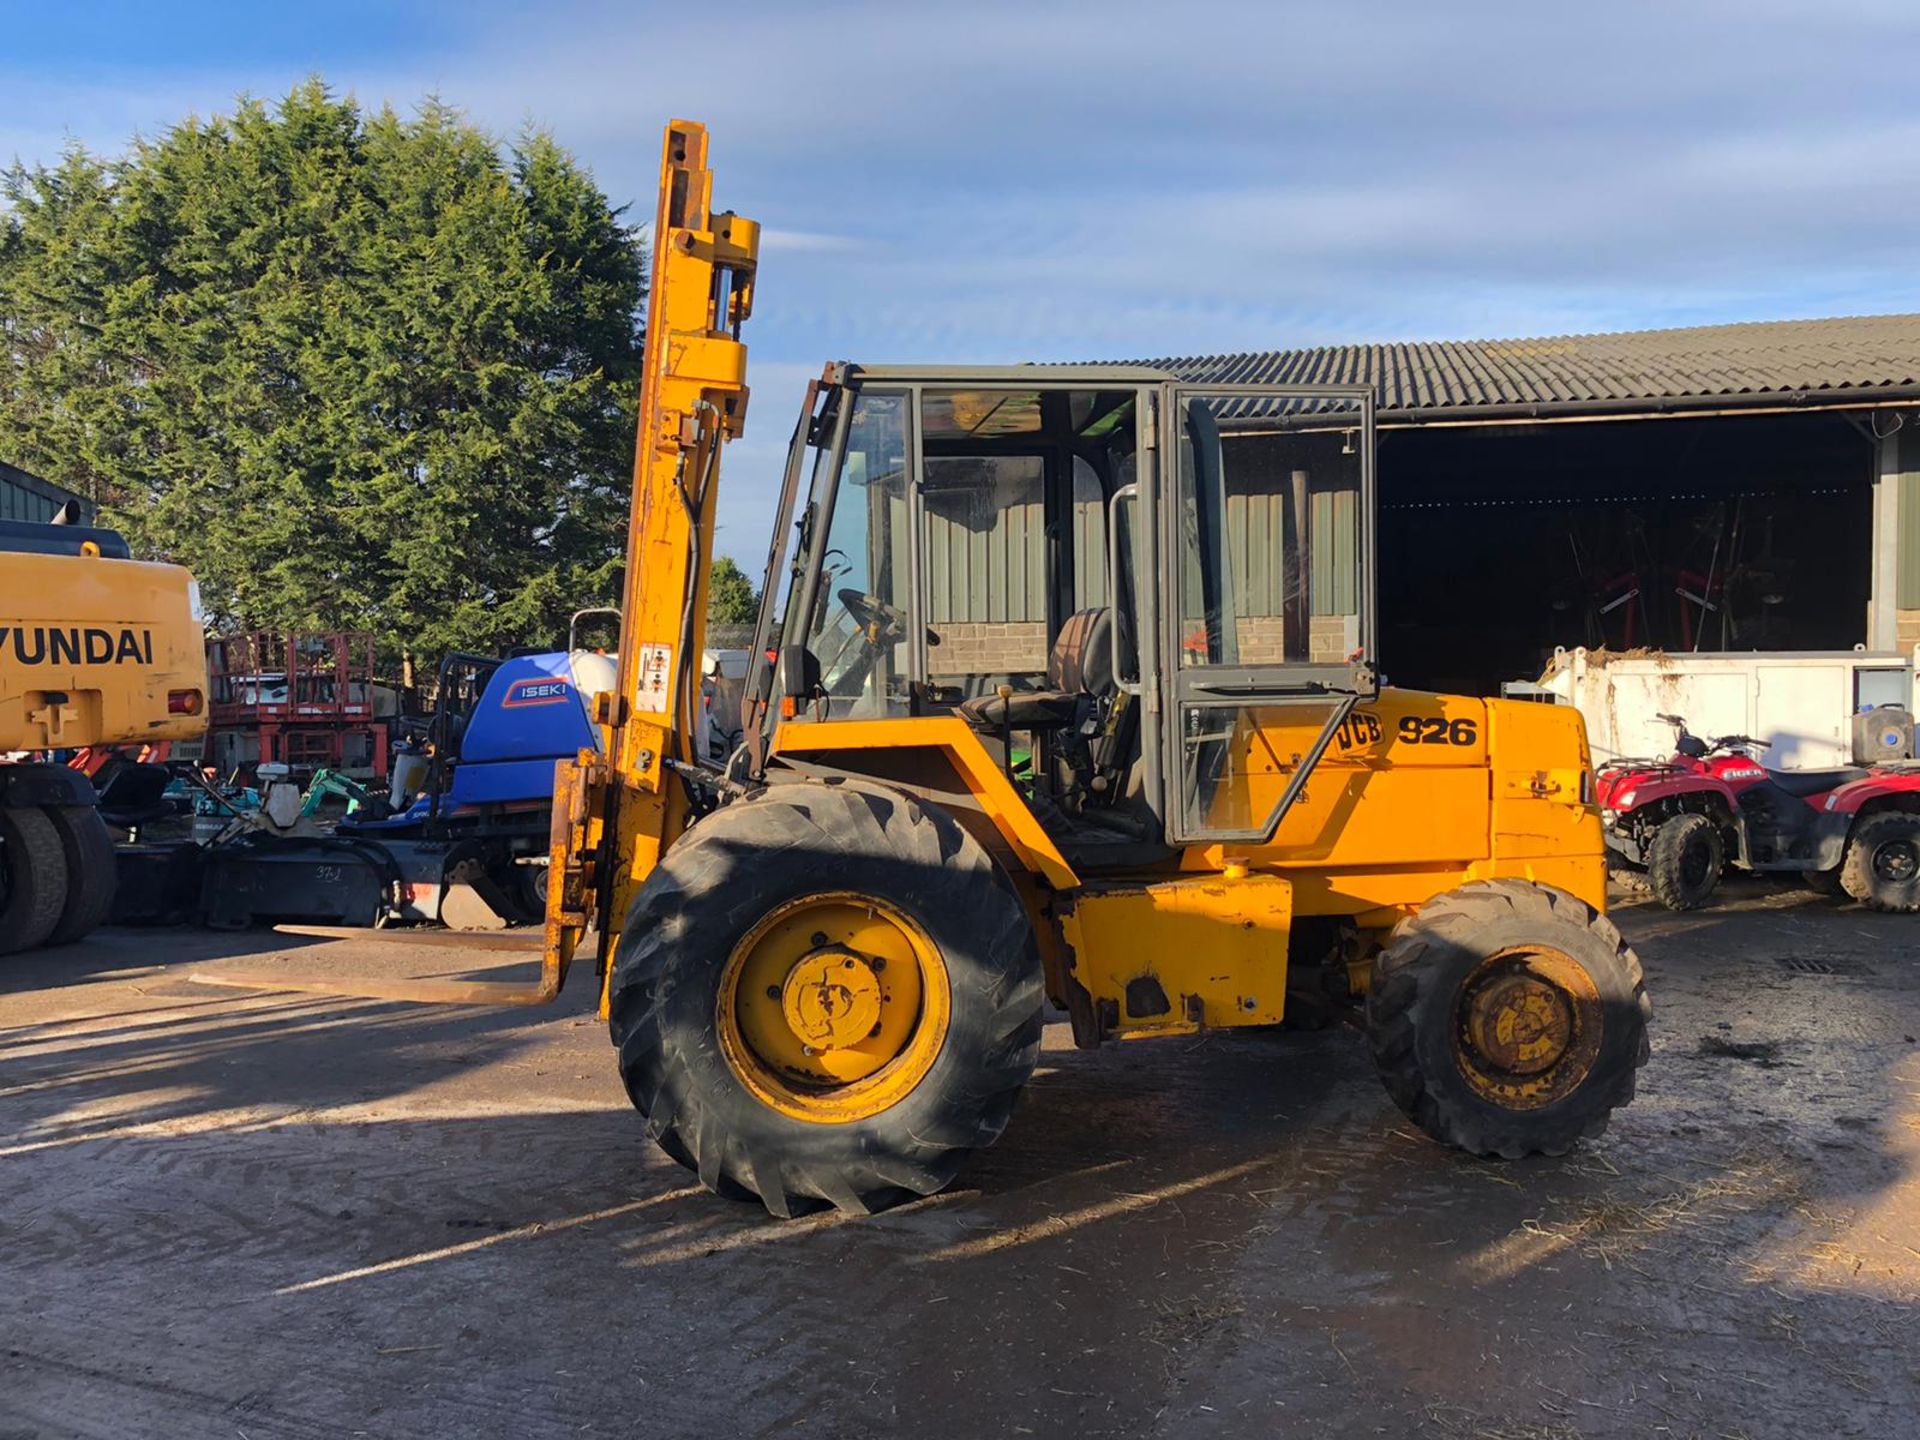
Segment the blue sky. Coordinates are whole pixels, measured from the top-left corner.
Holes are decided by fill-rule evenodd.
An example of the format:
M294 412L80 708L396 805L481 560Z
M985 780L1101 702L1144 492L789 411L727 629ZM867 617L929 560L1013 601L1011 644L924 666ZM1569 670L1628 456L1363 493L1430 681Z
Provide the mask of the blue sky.
M1565 5L1338 0L1325 4L1105 3L611 5L598 3L56 4L0 0L0 158L51 160L69 137L106 151L247 91L271 97L311 72L367 101L409 106L433 91L503 138L536 123L585 159L609 194L647 211L662 121L683 114L712 126L718 201L768 226L752 345L753 408L747 437L731 452L719 547L755 562L765 547L765 504L804 378L825 359L978 361L1144 357L1358 340L1480 337L1919 309L1920 7L1909 0Z

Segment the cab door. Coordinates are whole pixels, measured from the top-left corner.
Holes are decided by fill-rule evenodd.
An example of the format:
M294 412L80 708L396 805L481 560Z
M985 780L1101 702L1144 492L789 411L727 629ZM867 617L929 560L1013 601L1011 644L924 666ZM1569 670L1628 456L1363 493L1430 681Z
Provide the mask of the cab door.
M1365 387L1174 386L1164 388L1159 425L1163 475L1159 523L1164 564L1159 569L1162 797L1169 837L1181 844L1268 840L1341 727L1366 723L1354 706L1374 696L1374 432L1372 391Z

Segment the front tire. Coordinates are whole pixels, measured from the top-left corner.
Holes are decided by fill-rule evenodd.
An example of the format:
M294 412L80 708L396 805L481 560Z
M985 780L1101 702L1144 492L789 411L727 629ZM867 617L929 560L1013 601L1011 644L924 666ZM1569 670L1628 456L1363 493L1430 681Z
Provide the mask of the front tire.
M1710 900L1723 874L1725 857L1724 842L1719 829L1712 818L1695 812L1673 816L1660 825L1649 848L1647 870L1649 887L1655 898L1667 909L1680 912L1701 908Z
M1436 897L1400 927L1374 961L1367 1010L1370 1043L1382 1080L1396 1103L1428 1136L1478 1155L1516 1158L1535 1153L1563 1155L1577 1140L1602 1134L1613 1111L1633 1099L1637 1069L1648 1059L1650 1008L1638 959L1606 916L1566 892L1519 880L1477 881Z
M1038 952L1025 909L992 858L947 814L877 786L803 783L721 808L672 847L638 894L620 937L610 992L610 1026L628 1092L658 1144L718 1194L757 1195L772 1214L785 1217L827 1204L864 1214L946 1187L971 1151L997 1140L1038 1057L1043 997Z
M1875 910L1894 913L1920 912L1920 815L1899 811L1887 811L1865 817L1854 828L1840 872L1842 886L1849 896Z
M81 940L109 919L117 893L116 851L110 833L94 806L49 806L45 812L60 838L68 874L67 895L60 916L45 943L52 947Z
M34 949L45 943L61 919L68 893L67 863L59 833L43 811L32 807L0 808L0 879L0 956Z

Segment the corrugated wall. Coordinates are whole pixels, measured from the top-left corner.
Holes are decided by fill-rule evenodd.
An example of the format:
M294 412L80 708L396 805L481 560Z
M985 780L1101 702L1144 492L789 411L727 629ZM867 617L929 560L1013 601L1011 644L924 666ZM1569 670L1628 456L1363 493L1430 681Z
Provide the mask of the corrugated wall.
M1277 616L1285 614L1286 562L1286 513L1291 497L1281 493L1229 494L1228 515L1235 597L1240 615ZM1314 491L1309 499L1310 597L1312 615L1344 615L1357 613L1357 495L1351 491Z
M57 502L14 483L8 477L0 476L0 520L21 521L44 523L52 519L60 506Z
M959 522L928 513L929 622L999 622L1045 620L1044 517L1040 504L1019 504L998 511L993 529L975 532Z
M929 510L927 539L929 623L954 622L1007 623L1046 621L1046 590L1044 508L1039 501L1010 505L995 511L993 528L979 531ZM1076 482L1072 524L1076 567L1074 609L1106 604L1105 541L1106 518L1097 483L1090 475Z
M1229 550L1233 570L1232 587L1239 614L1251 616L1279 616L1284 614L1285 585L1286 496L1270 493L1240 494L1229 493L1227 501Z
M929 623L1014 623L1046 620L1044 509L1038 500L997 509L991 529L977 530L930 511L928 515ZM1282 616L1285 612L1285 514L1291 498L1287 492L1230 493L1228 511L1235 593L1242 616ZM1355 491L1315 491L1310 495L1311 614L1325 616L1357 614L1358 500ZM1076 479L1072 524L1076 567L1074 609L1106 604L1106 510L1091 474Z
M1900 434L1900 457L1901 471L1898 481L1898 498L1897 609L1920 610L1920 435L1910 426Z
M1358 614L1357 579L1358 553L1358 495L1351 490L1313 492L1310 501L1311 581L1311 614L1321 616Z

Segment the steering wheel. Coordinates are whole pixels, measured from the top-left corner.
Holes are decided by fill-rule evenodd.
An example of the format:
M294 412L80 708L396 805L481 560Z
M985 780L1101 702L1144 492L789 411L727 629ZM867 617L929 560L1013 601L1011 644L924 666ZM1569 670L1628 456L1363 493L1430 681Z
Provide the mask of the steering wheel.
M844 588L836 591L836 598L854 621L864 632L868 644L877 647L895 641L907 632L908 617L900 610L876 596L851 588Z

